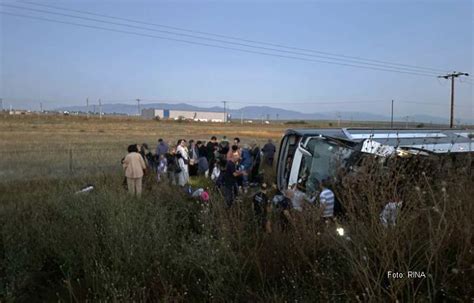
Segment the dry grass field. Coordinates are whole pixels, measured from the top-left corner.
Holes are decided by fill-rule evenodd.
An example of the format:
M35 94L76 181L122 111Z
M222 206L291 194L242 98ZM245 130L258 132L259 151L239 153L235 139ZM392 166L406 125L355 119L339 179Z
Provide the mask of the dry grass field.
M335 122L316 122L301 124L285 124L284 122L267 124L242 124L234 122L228 124L181 121L164 121L146 120L135 117L105 116L101 119L97 117L46 115L28 115L18 116L0 115L0 180L4 181L36 178L90 175L105 172L118 172L120 168L120 160L126 153L126 147L133 143L147 143L153 151L159 137L172 144L181 138L207 141L213 134L219 139L225 136L229 138L238 137L244 142L256 141L261 144L270 138L278 142L286 128L313 127L332 127ZM366 126L371 124L365 123L359 123L352 126Z
M181 121L164 121L146 120L136 117L114 116L105 116L101 119L95 116L89 118L82 116L38 115L26 115L12 116L0 113L0 181L21 180L36 178L90 175L105 172L117 172L120 168L119 161L126 153L126 147L133 143L148 143L151 149L155 147L158 138L162 138L172 144L181 138L207 141L213 134L219 139L225 136L229 138L238 137L244 142L256 141L261 144L270 138L278 142L286 128L308 128L335 127L339 123L332 121L327 121L304 123L300 124L296 123L274 122L270 124L241 124L237 121L228 124ZM353 123L341 122L340 127L386 127L388 123L361 122Z
M265 125L208 123L142 120L138 118L116 117L107 116L101 119L97 117L92 118L68 116L11 116L3 115L0 119L0 176L3 181L40 177L61 177L68 174L78 175L89 174L120 169L120 160L126 153L126 147L133 143L147 143L153 150L159 137L173 144L180 138L200 140L209 140L210 136L215 135L220 138L225 135L230 138L237 136L248 142L252 140L263 142L269 138L279 140L286 126L282 124Z

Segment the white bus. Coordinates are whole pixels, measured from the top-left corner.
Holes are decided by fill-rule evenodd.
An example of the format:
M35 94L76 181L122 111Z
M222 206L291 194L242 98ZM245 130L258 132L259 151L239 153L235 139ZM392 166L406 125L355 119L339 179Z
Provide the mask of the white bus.
M453 154L466 153L474 156L474 130L416 129L377 129L355 128L341 128L337 129L288 129L281 140L277 164L277 185L280 190L286 190L290 184L299 184L304 188L312 191L317 183L327 178L335 178L340 169L350 170L352 165L357 162L357 158L366 155L382 158L395 157L424 156L435 154Z

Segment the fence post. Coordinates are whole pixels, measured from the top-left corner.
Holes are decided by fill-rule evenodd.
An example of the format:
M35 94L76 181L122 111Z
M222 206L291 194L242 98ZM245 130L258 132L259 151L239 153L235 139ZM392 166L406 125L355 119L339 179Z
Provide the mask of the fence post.
M72 175L73 172L73 152L71 147L69 150L69 170Z

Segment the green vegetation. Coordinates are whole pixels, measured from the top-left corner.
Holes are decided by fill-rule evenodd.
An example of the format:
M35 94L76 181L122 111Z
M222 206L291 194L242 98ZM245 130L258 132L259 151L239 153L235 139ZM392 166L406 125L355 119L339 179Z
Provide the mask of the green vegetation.
M158 186L148 179L143 198L135 199L125 194L120 175L105 175L93 178L6 183L1 185L0 224L2 235L0 245L0 299L8 301L134 301L313 301L435 301L440 300L469 301L474 294L473 285L472 217L474 210L471 198L474 194L473 177L469 162L462 168L446 165L441 179L420 172L420 177L409 181L410 187L404 190L404 202L408 206L402 212L395 228L384 228L379 221L379 212L405 173L390 166L379 170L369 165L363 166L372 171L357 180L346 179L347 188L341 194L347 209L347 217L343 224L347 233L343 238L336 234L334 225L321 222L319 209L309 207L304 213L296 214L288 231L280 231L277 214L273 213L273 234L265 234L256 226L249 198L237 203L229 212L217 193L212 193L209 205L194 201L176 188L164 185ZM411 271L423 272L427 278L386 279L388 271L407 273ZM94 193L74 194L82 185L92 181L96 186Z

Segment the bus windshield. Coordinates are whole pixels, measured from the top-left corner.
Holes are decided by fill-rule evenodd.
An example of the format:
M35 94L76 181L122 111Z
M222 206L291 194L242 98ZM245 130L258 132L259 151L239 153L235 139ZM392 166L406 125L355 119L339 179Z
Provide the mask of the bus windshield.
M346 166L347 162L353 151L353 150L323 138L310 138L305 147L305 149L312 155L303 155L298 175L298 183L301 189L310 194L318 190L317 186L323 179L336 177L338 171Z

